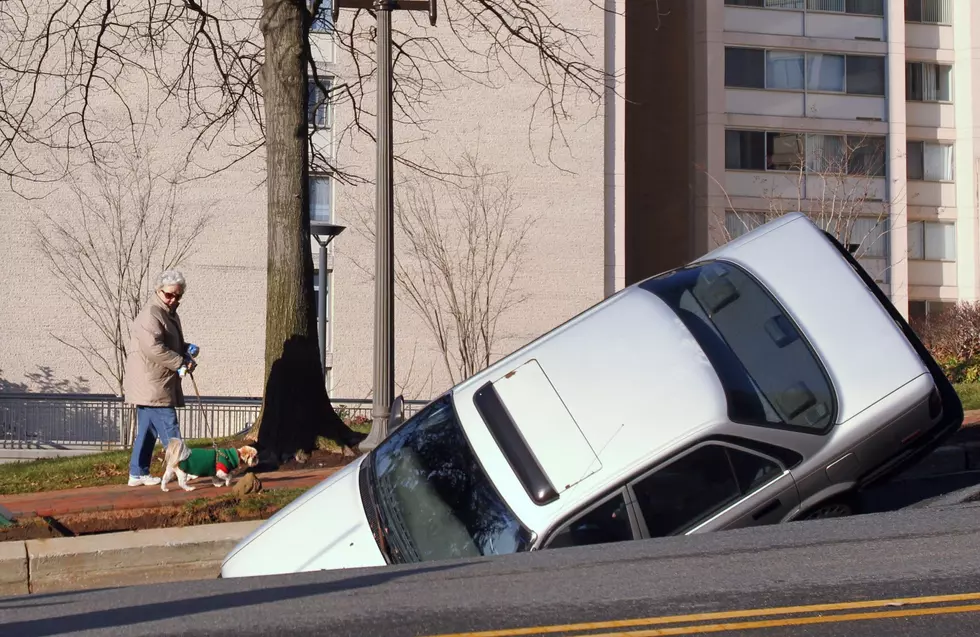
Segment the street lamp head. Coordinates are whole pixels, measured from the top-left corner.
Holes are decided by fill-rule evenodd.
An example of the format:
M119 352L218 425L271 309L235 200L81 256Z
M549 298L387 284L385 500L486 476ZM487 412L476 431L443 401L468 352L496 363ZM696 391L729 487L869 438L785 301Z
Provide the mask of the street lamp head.
M428 11L430 25L435 26L437 22L437 0L333 0L331 7L332 24L336 25L338 20L341 7L347 8L364 9L403 10Z
M311 221L310 228L311 235L315 238L320 245L324 247L328 244L337 236L343 232L347 227L326 222L316 221Z
M347 228L344 226L338 225L327 222L317 221L311 221L310 227L311 229L311 234L321 237L334 237L342 233Z

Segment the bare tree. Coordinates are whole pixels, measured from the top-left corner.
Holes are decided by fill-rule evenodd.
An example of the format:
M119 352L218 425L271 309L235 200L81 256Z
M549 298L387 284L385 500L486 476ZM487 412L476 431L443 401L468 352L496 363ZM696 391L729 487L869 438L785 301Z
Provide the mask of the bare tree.
M725 241L790 212L804 212L820 227L833 236L859 259L884 261L887 245L887 234L895 229L890 227L890 207L883 197L881 178L884 173L886 157L884 139L859 135L823 135L785 134L778 137L766 159L768 170L775 171L759 179L762 204L751 210L739 209L723 185L712 174L707 177L723 192L727 202L724 218L712 220ZM887 269L882 262L880 271L872 272L876 276L882 276Z
M532 220L520 217L520 207L508 175L495 174L474 155L469 154L449 171L461 177L452 180L421 177L403 184L395 209L396 237L400 247L395 256L395 275L398 297L423 321L434 340L449 378L455 384L487 367L491 362L498 339L498 325L501 318L527 300L528 296L516 287L515 280L523 266ZM369 210L358 208L359 229L372 240L375 234ZM372 272L363 264L357 264L364 272Z
M309 33L323 0L267 0L247 2L182 0L123 0L98 3L87 0L10 0L0 3L0 171L16 189L22 180L61 179L81 157L95 160L148 110L167 118L177 111L183 127L195 137L187 156L196 158L198 150L220 145L222 161L201 165L209 175L262 150L266 151L269 242L264 404L258 424L259 444L281 455L313 447L318 432L347 444L356 444L356 435L340 421L329 402L318 363L309 235L309 194L306 179L311 169L330 170L340 180L363 181L365 177L343 170L315 144L307 120L308 82L311 78L333 103L351 108L350 126L334 132L340 144L347 135L374 140L366 97L373 93L375 43L372 11L347 12L334 37L354 71L328 86L318 71ZM424 131L430 119L425 102L451 81L500 84L527 77L541 88L530 110L529 135L547 118L548 152L563 142L568 103L589 100L600 111L607 78L601 64L597 34L575 28L553 17L558 0L446 0L441 7L442 31L426 30L410 12L399 13L394 40L395 101L397 118ZM27 149L45 149L58 159L60 169L50 170ZM399 154L397 162L436 175L428 162ZM596 0L578 0L582 12L598 7Z
M84 327L53 335L58 341L76 351L113 392L122 395L126 355L130 341L129 326L152 291L153 277L160 271L178 266L186 259L209 220L208 211L192 213L178 201L180 168L158 169L148 150L118 148L113 160L91 165L86 172L72 172L66 183L73 199L70 208L56 215L47 212L34 226L41 252L68 299L85 317Z

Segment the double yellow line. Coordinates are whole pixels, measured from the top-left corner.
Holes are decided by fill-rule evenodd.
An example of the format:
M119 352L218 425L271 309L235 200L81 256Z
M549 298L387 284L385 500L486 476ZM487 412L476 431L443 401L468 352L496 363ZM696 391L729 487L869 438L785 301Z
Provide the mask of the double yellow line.
M705 613L558 625L552 625L498 630L445 634L433 637L517 637L581 632L581 637L656 637L820 624L980 612L980 603L962 604L980 600L980 592L963 594L876 600ZM867 610L893 608L895 610ZM616 632L591 632L611 630ZM657 629L650 626L666 626ZM833 613L824 616L818 613Z

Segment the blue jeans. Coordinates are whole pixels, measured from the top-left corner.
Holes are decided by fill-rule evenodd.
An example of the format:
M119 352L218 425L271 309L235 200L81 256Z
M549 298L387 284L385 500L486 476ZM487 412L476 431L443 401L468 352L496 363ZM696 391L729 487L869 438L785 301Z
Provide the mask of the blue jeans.
M154 447L158 438L165 448L171 438L180 438L180 434L175 407L153 407L137 406L137 431L133 446L129 470L130 476L136 477L149 475L150 464Z

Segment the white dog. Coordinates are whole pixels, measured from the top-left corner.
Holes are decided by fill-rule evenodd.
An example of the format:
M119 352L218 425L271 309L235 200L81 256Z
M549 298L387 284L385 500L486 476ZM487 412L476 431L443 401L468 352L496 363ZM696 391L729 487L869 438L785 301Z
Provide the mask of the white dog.
M211 476L214 487L230 486L232 472L240 465L251 467L256 465L258 460L257 450L250 446L217 449L211 448L201 448L191 449L181 439L172 438L167 446L164 460L165 468L161 483L161 489L166 492L170 480L175 476L180 487L186 491L191 491L196 488L188 485L187 481L202 476Z

